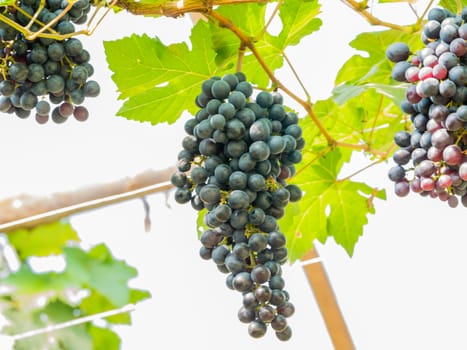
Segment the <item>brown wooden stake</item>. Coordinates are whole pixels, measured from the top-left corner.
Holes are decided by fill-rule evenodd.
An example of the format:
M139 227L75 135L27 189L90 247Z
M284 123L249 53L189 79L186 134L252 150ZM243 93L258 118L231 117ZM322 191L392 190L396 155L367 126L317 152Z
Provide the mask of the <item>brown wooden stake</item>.
M158 192L169 191L173 186L170 182L170 177L176 170L175 165L164 169L148 169L133 176L128 176L120 179L107 182L80 186L66 191L52 193L45 195L33 195L23 194L0 200L0 232L8 232L20 228L27 228L50 222L81 212L132 199L139 198Z
M322 262L314 260L319 258L319 254L313 245L313 249L307 252L302 258L303 268L313 292L335 350L354 350L355 348L350 334L340 309L334 292Z

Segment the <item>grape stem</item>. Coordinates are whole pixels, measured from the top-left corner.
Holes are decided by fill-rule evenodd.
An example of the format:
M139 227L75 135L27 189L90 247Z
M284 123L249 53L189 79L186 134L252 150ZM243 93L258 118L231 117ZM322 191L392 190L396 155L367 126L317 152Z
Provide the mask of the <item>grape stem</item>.
M279 0L274 9L272 13L267 22L259 34L258 37L262 37L269 27L275 17L279 11L283 3L283 0Z
M343 3L353 10L366 19L368 23L375 26L377 25L385 27L406 33L410 33L414 32L414 28L406 26L402 26L397 24L384 21L374 15L368 11L368 6L366 5L366 1L359 2L354 0L341 0L342 4Z
M422 25L421 24L427 14L429 10L433 4L434 0L430 0L426 7L425 8L421 16L419 16L419 17L416 24L418 25Z
M282 55L284 58L284 59L292 72L292 73L304 92L305 94L307 99L307 103L310 104L311 102L311 97L308 91L299 75L295 69L293 65L287 55L283 51Z
M11 5L11 7L25 16L30 19L26 26L21 26L13 20L2 14L0 14L0 21L8 25L23 34L26 39L32 41L38 38L49 38L57 40L62 40L79 35L92 35L107 14L111 11L118 0L114 0L109 4L107 6L106 10L102 16L98 19L96 24L92 28L91 25L96 17L99 10L103 7L102 3L98 4L93 14L88 22L86 28L72 33L65 34L61 34L54 30L52 27L60 21L69 11L77 0L70 0L67 5L59 15L49 22L47 24L43 23L37 19L40 13L43 9L45 5L45 0L41 0L39 7L32 16L17 5ZM30 28L33 24L38 24L41 28L37 31L33 33Z
M237 59L236 71L239 72L242 70L244 56L245 54L245 45L242 43L241 42L239 49L239 51Z
M223 27L229 30L237 36L243 45L249 49L253 54L274 85L285 93L303 107L308 115L312 120L326 140L331 150L335 147L343 147L352 149L365 151L384 159L388 157L388 151L382 152L374 149L368 144L353 144L335 140L329 133L315 114L312 108L313 104L309 99L309 95L307 101L301 98L285 86L274 74L266 63L261 55L257 50L254 43L251 38L244 33L233 23L227 18L215 11L210 11L206 16L217 21L221 27Z

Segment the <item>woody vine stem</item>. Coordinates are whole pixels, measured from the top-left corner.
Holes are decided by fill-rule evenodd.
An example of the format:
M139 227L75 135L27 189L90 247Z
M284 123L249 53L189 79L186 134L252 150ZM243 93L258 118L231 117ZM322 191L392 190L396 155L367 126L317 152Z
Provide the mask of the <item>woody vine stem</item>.
M231 31L240 40L237 70L241 70L245 49L249 49L272 82L274 87L281 90L300 105L306 112L326 140L329 149L340 147L367 152L382 161L388 158L392 151L392 147L384 151L375 149L368 143L349 143L342 140L336 140L328 131L312 109L313 105L308 92L287 56L283 53L284 59L305 93L306 99L302 98L293 92L276 77L255 46L255 40L247 35L229 19L213 9L219 5L227 5L251 3L268 3L268 0L202 0L168 1L164 3L152 4L137 2L130 0L113 0L109 2L99 2L95 12L88 24L88 28L83 31L73 33L66 36L82 34L91 35L107 13L115 6L126 10L134 15L159 15L176 18L188 13L199 13L205 16L208 20L215 21L218 25ZM341 0L341 2L363 17L372 25L377 25L404 32L414 32L420 29L421 22L424 16L417 17L417 22L411 26L402 26L384 21L374 16L368 9L368 1ZM15 28L31 38L38 37L55 37L59 35L46 26L42 26L41 30L37 32L31 32L29 26L38 19L31 15L31 23L24 27L17 28L18 24L14 23ZM267 23L257 36L262 36L266 31L274 16L278 14L283 1L278 1ZM107 9L91 30L91 22L95 19L97 12L103 7ZM0 14L0 20L11 25L8 18ZM425 9L424 15L434 0L431 0ZM70 6L75 2L70 0Z

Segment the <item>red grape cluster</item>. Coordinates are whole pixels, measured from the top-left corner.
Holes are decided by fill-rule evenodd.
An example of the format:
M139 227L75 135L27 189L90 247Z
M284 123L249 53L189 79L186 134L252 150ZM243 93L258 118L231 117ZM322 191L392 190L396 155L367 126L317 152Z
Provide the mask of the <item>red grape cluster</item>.
M458 206L459 201L467 208L467 127L467 66L467 6L460 15L455 15L443 8L436 7L430 10L421 37L425 47L413 54L405 43L399 42L394 43L387 48L386 55L389 60L395 63L392 70L392 78L399 82L409 83L406 89L405 97L400 106L403 112L409 114L413 128L409 131L398 131L393 139L399 148L393 153L393 159L396 164L388 172L389 177L395 184L395 193L399 196L406 196L410 191L445 201L452 207Z

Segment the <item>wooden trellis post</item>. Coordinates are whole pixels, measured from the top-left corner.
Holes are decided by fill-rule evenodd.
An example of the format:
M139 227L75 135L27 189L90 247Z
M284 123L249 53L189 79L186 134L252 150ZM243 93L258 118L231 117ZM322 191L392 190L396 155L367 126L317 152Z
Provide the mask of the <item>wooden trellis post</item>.
M333 289L327 274L315 246L313 246L313 249L307 252L302 258L303 269L313 292L320 311L335 350L354 350L355 348L349 331L339 306Z

